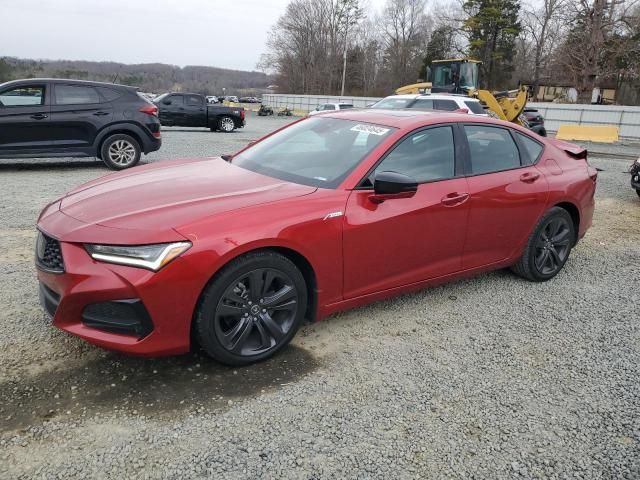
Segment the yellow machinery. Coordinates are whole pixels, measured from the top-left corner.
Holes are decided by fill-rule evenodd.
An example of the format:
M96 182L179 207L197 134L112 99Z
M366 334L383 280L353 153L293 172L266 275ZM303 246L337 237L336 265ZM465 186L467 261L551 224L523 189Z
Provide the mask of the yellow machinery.
M528 100L528 89L523 86L516 90L500 92L495 92L479 89L479 71L480 61L468 59L450 59L433 61L431 66L427 68L427 82L418 83L402 87L396 90L395 94L445 93L471 96L477 98L486 105L496 118L523 125L525 121L521 115Z

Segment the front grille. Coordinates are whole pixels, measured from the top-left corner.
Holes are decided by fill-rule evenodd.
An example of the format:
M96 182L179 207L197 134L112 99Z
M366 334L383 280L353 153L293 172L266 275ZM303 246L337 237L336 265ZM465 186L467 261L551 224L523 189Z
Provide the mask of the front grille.
M36 243L36 263L38 267L49 272L58 273L64 272L64 265L60 243L59 241L39 231Z

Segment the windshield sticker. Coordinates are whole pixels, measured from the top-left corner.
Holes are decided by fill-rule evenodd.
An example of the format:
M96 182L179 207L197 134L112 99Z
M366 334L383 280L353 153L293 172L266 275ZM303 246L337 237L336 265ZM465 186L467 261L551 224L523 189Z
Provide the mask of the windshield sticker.
M391 129L378 126L366 124L357 124L350 129L351 131L360 132L381 136L387 133Z

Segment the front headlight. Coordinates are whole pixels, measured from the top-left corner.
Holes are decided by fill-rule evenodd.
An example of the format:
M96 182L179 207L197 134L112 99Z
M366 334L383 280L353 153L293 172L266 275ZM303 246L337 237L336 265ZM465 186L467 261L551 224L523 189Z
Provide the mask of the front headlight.
M130 246L85 244L85 248L93 259L104 262L124 265L148 269L154 271L158 271L187 250L192 246L191 242L178 242L174 243L169 243L150 245Z

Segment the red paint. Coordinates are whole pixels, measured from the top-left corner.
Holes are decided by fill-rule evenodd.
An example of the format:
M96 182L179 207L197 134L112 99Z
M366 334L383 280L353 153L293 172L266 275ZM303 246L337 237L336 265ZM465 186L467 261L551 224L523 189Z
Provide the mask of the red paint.
M372 199L372 190L352 190L387 150L406 134L429 124L465 122L506 125L500 121L453 113L412 113L348 110L325 115L385 125L398 128L334 190L318 189L259 175L216 158L162 162L99 178L78 188L44 208L37 227L61 241L66 271L59 275L38 271L38 278L62 297L53 324L98 346L144 355L175 354L189 350L191 323L200 294L213 275L230 260L249 251L262 248L288 249L305 258L314 270L317 290L316 318L398 294L512 264L519 258L529 234L543 212L563 202L577 207L580 217L579 237L590 227L594 207L595 171L582 159L579 147L535 137L546 146L538 164L512 170L422 184L411 198ZM88 328L81 323L81 311L90 302L141 297L153 321L155 330L142 340ZM188 240L194 246L159 272L97 262L89 257L82 243L139 244ZM526 135L531 134L518 126L508 125Z

